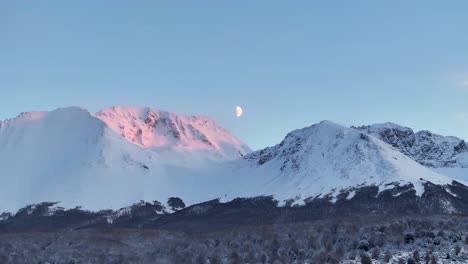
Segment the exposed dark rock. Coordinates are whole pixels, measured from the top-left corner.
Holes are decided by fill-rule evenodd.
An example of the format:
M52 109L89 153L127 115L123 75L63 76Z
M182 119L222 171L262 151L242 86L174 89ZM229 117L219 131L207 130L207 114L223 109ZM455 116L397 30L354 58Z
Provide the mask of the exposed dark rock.
M376 137L389 144L404 154L421 164L428 167L446 167L465 166L462 164L458 164L457 159L459 155L465 152L468 152L468 148L464 140L455 137L438 135L425 130L416 132L409 128L390 123L367 126L351 127Z
M173 210L179 210L185 208L186 206L182 199L181 199L177 197L172 197L168 199L168 204L171 208Z
M380 192L378 186L364 186L353 189L355 195L348 199L350 190L344 191L333 200L328 196L310 197L304 205L292 205L292 200L284 206L279 206L277 201L270 196L263 196L252 198L238 198L222 204L218 199L186 207L181 198L173 197L167 201L173 213L169 213L163 205L157 201L150 203L143 201L132 206L115 211L107 210L96 212L85 211L78 208L67 210L55 207L56 203L45 203L25 207L12 216L4 214L0 221L0 230L42 230L69 229L112 226L130 228L186 229L219 229L236 226L259 224L269 224L292 223L332 217L397 214L447 214L468 215L468 188L462 184L457 182L447 186L440 186L428 182L424 185L425 191L422 196L417 196L412 184L401 186L395 183L391 189L389 185Z

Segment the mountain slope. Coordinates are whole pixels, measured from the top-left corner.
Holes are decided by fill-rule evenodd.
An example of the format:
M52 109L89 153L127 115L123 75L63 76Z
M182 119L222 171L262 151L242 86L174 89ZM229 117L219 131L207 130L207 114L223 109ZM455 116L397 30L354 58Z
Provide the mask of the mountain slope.
M187 153L202 152L209 154L212 159L217 160L234 159L251 152L250 148L230 134L227 130L219 126L213 121L207 117L184 116L148 108L124 107L113 107L100 111L95 116L103 121L109 127L129 141L143 148L148 148L156 151L175 150Z
M0 166L2 170L0 190L1 195L0 208L17 208L26 204L44 201L61 201L64 206L73 206L80 205L96 208L92 205L107 207L114 202L119 204L132 203L141 195L134 195L135 190L131 188L137 182L148 176L150 171L155 174L163 167L149 155L137 147L123 140L101 121L93 117L85 110L77 108L64 108L49 112L24 113L17 118L4 122L0 131ZM148 187L140 186L144 188L138 191L143 196L152 190ZM154 182L147 185L151 186Z
M415 132L412 129L391 123L384 123L367 126L355 127L357 129L380 139L396 148L403 153L419 163L438 172L452 176L461 180L468 180L468 146L464 140L454 137L437 135L426 130Z
M181 197L187 206L217 198L227 201L240 197L272 196L283 204L307 204L318 199L335 203L345 196L346 200L371 198L390 191L390 197L378 204L385 204L394 197L412 202L410 207L419 206L421 197L444 197L435 206L432 198L429 203L433 207L455 212L460 211L456 204L462 203L465 191L453 194L452 179L437 173L417 163L388 144L359 130L348 128L326 121L289 133L280 144L233 159L249 151L247 147L213 122L205 118L185 117L146 108L132 108L114 107L93 115L80 108L65 108L50 112L27 113L2 123L0 129L0 165L2 169L0 191L0 207L2 211L17 209L31 203L61 201L60 205L67 208L78 206L95 210L128 206L140 200L151 201L165 201L170 197ZM414 193L409 200L405 197Z
M423 184L428 181L437 184L447 184L451 182L450 178L436 173L420 165L382 141L357 130L341 126L328 121L325 121L315 125L289 133L279 145L252 153L244 157L244 162L249 163L248 170L243 169L238 174L250 179L257 179L258 184L251 188L245 186L239 189L249 190L251 195L266 195L273 194L280 200L297 197L298 200L331 193L338 194L340 190L369 185L376 185L383 189L398 185L412 184L419 196L424 192Z
M71 107L48 112L40 112L24 113L16 118L2 122L0 129L0 211L15 210L27 204L49 201L61 201L60 205L66 207L82 206L88 209L119 208L141 200L166 199L175 193L178 185L197 180L189 173L191 169L200 165L240 156L236 151L249 151L247 147L213 122L205 119L189 118L190 123L184 124L188 128L204 122L216 128L206 137L212 141L212 145L191 136L196 134L187 134L183 141L173 145L164 143L164 148L145 148L123 138L104 122L83 109ZM170 123L161 122L157 129L171 131ZM130 117L119 121L126 122L134 119ZM151 141L155 145L162 136ZM178 120L177 116L167 113L163 113L172 117ZM193 129L193 133L200 131Z

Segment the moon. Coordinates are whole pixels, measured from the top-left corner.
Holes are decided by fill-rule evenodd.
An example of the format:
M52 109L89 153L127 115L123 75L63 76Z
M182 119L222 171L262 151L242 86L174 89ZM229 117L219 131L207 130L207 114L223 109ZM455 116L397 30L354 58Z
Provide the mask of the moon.
M241 106L236 106L235 111L236 117L238 117L238 118L242 116L243 114L243 110Z

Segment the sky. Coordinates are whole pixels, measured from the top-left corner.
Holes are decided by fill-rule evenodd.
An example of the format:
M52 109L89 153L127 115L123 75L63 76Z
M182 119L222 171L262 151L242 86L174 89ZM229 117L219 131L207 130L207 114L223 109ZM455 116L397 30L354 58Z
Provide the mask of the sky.
M0 120L17 116L21 111L50 110L66 106L79 106L94 112L113 105L146 106L183 114L209 116L255 149L277 144L289 132L327 119L347 126L377 123L390 121L411 127L416 130L426 129L437 133L468 138L468 1L300 1L204 1L32 1L0 1ZM235 105L244 107L244 114L240 119L235 117Z

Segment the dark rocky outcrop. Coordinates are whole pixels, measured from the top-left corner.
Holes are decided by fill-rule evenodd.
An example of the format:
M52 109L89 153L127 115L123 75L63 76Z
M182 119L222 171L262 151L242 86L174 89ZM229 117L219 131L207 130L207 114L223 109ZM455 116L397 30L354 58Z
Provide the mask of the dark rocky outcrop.
M401 152L424 166L437 168L442 167L466 167L467 165L462 160L460 154L467 155L468 151L468 147L464 140L455 137L439 135L426 130L415 132L410 128L391 123L384 123L367 126L351 127L378 138L383 141L389 144Z
M384 190L379 191L379 186L364 186L344 191L334 198L329 195L308 198L304 204L300 205L289 202L282 206L270 196L265 196L250 198L238 198L224 204L218 200L209 201L184 208L182 199L174 197L167 201L174 213L156 201L152 203L142 202L117 211L107 210L96 212L85 211L78 208L66 210L55 207L55 203L45 203L25 207L13 215L5 215L0 222L0 231L19 230L48 230L75 229L97 227L172 229L181 230L214 229L247 225L291 223L334 217L397 214L445 214L468 215L468 187L456 182L446 186L441 186L427 182L424 184L425 192L419 197L411 184L401 186L397 184L385 186Z

